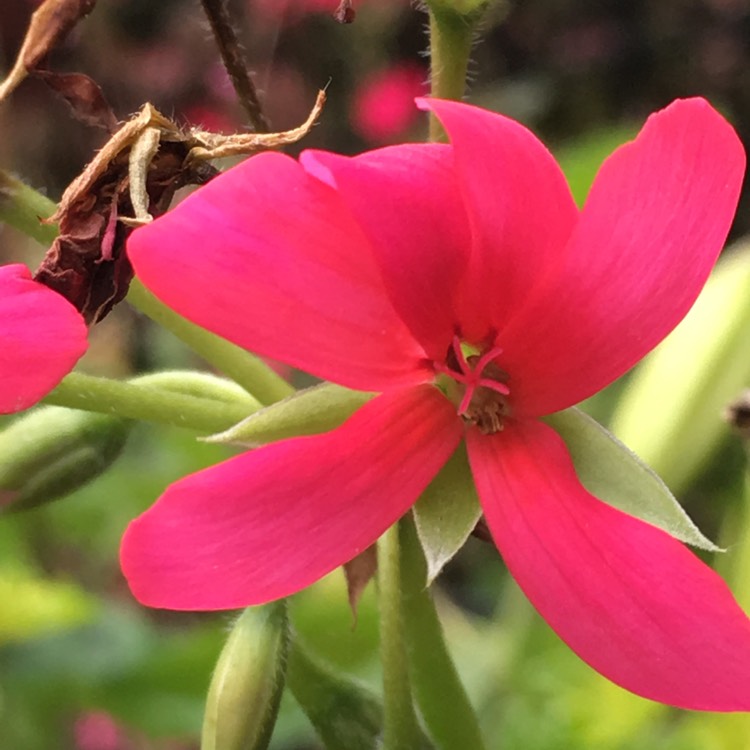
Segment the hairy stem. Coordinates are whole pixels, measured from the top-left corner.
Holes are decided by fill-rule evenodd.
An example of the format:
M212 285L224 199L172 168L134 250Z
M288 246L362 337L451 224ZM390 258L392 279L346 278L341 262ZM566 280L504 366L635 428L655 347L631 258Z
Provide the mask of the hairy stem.
M137 309L179 338L211 365L244 388L266 406L294 394L295 389L258 357L222 338L190 322L165 305L146 289L140 281L135 278L131 284L127 300Z
M436 98L461 100L464 94L469 59L473 41L474 25L471 19L455 11L431 8L429 12L430 25L431 95ZM445 132L435 116L430 116L430 141L446 141Z
M269 124L263 113L257 93L247 68L247 64L228 11L225 0L201 0L204 11L208 19L221 54L222 59L238 98L248 117L254 131L260 133L270 131Z
M404 639L404 620L402 608L400 544L398 525L394 525L378 540L378 592L380 608L380 649L383 674L384 713L383 750L413 750L420 746L420 732L412 698L406 647Z
M478 721L447 648L442 629L431 594L426 585L426 564L412 516L408 515L401 521L402 581L402 598L408 658L414 695L431 736L439 750L484 750L485 745L479 729Z

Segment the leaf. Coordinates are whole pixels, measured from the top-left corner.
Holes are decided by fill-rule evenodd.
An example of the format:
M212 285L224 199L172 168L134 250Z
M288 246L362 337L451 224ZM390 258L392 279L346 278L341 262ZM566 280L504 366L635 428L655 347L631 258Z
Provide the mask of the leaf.
M414 514L417 531L427 561L427 585L431 584L443 568L465 543L482 514L468 462L465 446L463 442L428 487L414 506Z
M708 551L716 551L720 549L702 534L676 500L662 480L644 463L612 434L579 409L571 408L548 416L543 420L555 429L566 442L579 478L584 487L599 499L616 508L662 529L679 540Z
M328 382L301 391L283 400L262 409L228 430L202 439L207 442L232 444L252 448L268 443L295 436L319 434L339 426L360 407L372 398L374 394L351 390Z

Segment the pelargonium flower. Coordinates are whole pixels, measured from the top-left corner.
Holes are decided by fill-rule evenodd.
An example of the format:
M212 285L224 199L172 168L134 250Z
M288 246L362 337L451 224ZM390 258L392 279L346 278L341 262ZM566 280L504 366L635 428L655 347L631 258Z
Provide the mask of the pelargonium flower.
M703 99L678 101L650 118L636 140L617 150L602 166L583 210L577 210L560 168L531 132L508 118L460 103L427 99L421 105L439 115L451 144L402 144L346 158L323 152L305 152L299 162L278 153L260 154L223 175L130 239L129 254L140 277L162 300L197 323L242 346L354 389L381 392L336 430L270 444L178 481L128 529L123 542L122 565L135 596L146 605L175 609L223 609L262 603L294 593L360 553L408 510L463 439L490 533L513 576L547 622L585 661L613 681L642 696L691 709L750 710L750 623L719 576L667 533L604 503L583 489L561 436L538 418L573 405L619 377L662 339L690 308L718 256L736 208L745 162L742 146L731 128Z
M70 302L56 292L32 279L29 270L21 264L0 265L0 413L4 414L16 412L30 407L55 387L72 368L87 348L87 329L82 317Z

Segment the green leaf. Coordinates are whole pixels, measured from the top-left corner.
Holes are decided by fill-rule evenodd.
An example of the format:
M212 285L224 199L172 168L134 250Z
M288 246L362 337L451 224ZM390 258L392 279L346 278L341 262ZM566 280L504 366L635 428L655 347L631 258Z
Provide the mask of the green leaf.
M417 531L427 562L427 585L431 584L443 568L464 544L474 528L482 513L468 462L465 446L463 442L424 492L414 507L414 514Z
M285 399L260 410L226 431L203 439L209 442L231 444L252 448L268 443L295 436L319 434L339 426L360 407L372 398L374 394L351 390L328 382L301 391Z
M662 529L677 539L705 550L716 551L720 549L701 533L659 477L631 451L598 423L575 407L543 418L565 440L580 480L589 492L614 507Z
M611 422L611 429L656 470L677 493L683 491L704 466L730 429L720 415L726 406L750 381L750 245L745 244L726 255L715 270L693 308L680 324L642 363L629 381Z

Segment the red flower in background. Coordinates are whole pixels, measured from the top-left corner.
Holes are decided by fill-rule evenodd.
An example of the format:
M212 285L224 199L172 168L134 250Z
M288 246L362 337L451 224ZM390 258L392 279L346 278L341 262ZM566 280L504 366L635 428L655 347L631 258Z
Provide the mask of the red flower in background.
M0 413L7 414L28 408L53 389L72 368L87 348L87 329L82 317L72 305L58 293L33 280L27 268L19 263L0 267Z
M414 97L426 94L427 71L415 65L401 64L379 71L363 81L358 87L353 100L351 119L354 130L367 140L376 144L392 142L402 136L416 120L417 112L414 107Z
M746 160L734 130L703 100L679 101L650 119L637 139L621 148L603 165L583 211L576 209L562 173L548 151L527 129L504 117L455 102L427 101L446 127L451 143L392 146L350 159L316 151L303 154L301 164L275 152L254 157L188 198L175 211L131 235L129 254L139 276L161 299L195 322L241 345L351 388L382 392L334 431L268 445L176 482L125 534L121 560L133 592L146 605L178 609L222 609L266 602L298 591L361 552L408 510L464 438L488 527L510 571L544 618L583 659L616 683L649 698L693 709L750 710L750 623L719 576L667 533L603 503L581 487L563 440L537 417L574 405L616 379L659 342L689 310L717 258L736 208Z

